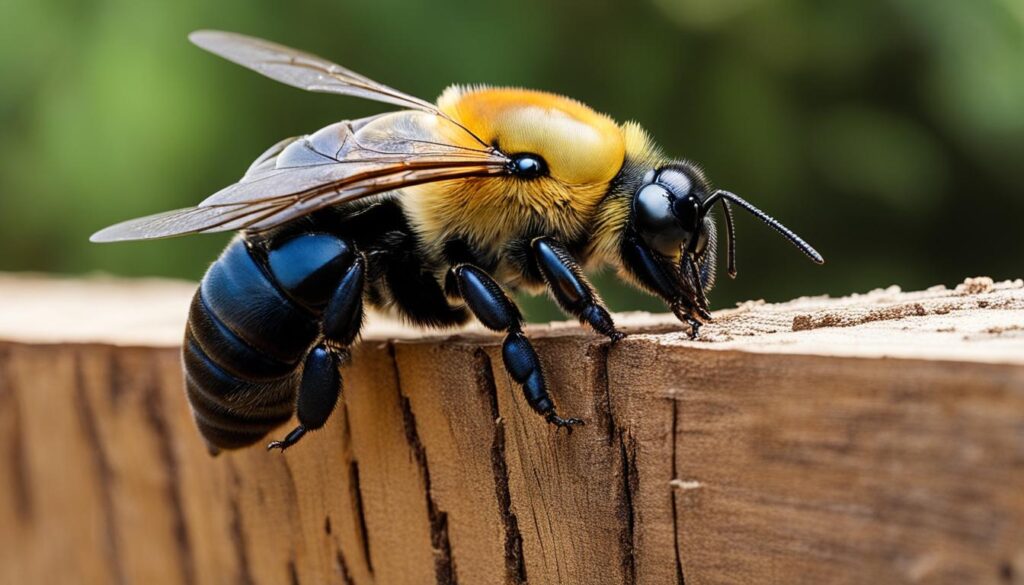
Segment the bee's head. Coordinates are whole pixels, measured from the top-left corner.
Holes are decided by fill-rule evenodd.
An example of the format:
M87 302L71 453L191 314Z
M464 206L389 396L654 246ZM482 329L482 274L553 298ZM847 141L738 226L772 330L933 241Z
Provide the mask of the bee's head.
M684 252L699 256L703 254L708 241L708 231L704 228L707 212L702 203L707 197L708 186L700 174L690 167L676 164L649 171L644 178L643 184L633 196L632 207L633 226L641 239L650 249L668 258L675 258Z
M718 203L722 204L726 223L727 235L728 272L731 277L735 277L735 232L730 203L734 203L757 217L779 232L817 264L824 263L819 253L780 223L736 195L727 191L712 190L700 170L690 163L673 162L647 172L633 196L629 223L622 244L623 265L641 285L666 300L677 317L695 326L711 319L705 294L714 282L716 251L716 229L709 212Z

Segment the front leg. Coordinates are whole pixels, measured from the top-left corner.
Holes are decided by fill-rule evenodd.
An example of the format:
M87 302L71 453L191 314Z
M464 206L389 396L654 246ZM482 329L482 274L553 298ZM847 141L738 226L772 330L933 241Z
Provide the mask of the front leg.
M626 336L617 330L610 314L583 273L582 269L566 248L558 241L549 237L538 237L531 242L531 252L543 277L556 301L563 310L576 317L582 322L589 323L594 330L609 337L614 344Z
M582 420L571 418L564 419L557 415L555 406L548 393L539 358L531 344L521 331L523 319L519 310L497 282L481 269L469 264L461 264L451 270L457 283L459 292L469 309L483 325L494 331L507 332L502 349L503 359L506 369L514 380L522 386L528 404L551 424L571 430L574 425L584 424Z

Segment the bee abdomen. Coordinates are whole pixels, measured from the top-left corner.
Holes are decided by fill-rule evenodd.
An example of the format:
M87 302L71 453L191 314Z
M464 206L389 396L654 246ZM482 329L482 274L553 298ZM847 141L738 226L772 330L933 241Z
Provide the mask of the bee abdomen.
M316 317L310 310L300 306L279 289L270 276L251 255L244 241L236 239L210 268L193 300L183 349L187 391L197 425L210 446L230 449L252 444L289 419L294 411L295 397L301 372L300 361L320 334Z
M281 361L265 354L241 338L223 323L212 311L199 289L194 296L190 309L187 335L210 355L215 356L218 364L234 375L253 380L265 380L277 378L287 374L295 369L295 363Z
M238 377L225 370L198 345L190 329L186 335L184 354L186 377L186 389L197 425L205 439L212 445L219 448L236 448L252 444L289 419L293 411L298 375L292 372L273 380L254 381Z
M229 245L222 256L210 268L203 280L198 293L211 314L242 342L271 359L284 364L297 364L319 333L317 321L311 312L299 306L281 292L251 255L243 240L239 239Z

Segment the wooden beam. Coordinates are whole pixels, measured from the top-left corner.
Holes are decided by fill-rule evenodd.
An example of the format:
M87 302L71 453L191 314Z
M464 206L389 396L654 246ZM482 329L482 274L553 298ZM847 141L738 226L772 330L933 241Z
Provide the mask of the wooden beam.
M588 420L575 434L557 433L529 410L501 366L499 339L476 329L450 336L426 336L377 320L345 370L345 398L328 425L283 455L256 448L209 458L194 428L182 389L178 347L192 285L187 283L0 276L0 583L279 583L402 584L699 583L1024 583L1024 283L971 279L956 287L906 293L894 288L839 299L807 298L781 304L750 303L719 313L693 342L665 315L620 314L630 336L615 347L567 322L530 328L562 412Z

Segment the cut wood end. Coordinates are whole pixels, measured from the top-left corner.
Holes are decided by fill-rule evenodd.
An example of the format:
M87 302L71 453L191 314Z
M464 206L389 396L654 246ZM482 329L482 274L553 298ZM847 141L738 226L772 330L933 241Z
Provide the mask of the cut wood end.
M806 297L783 303L746 302L734 309L716 312L716 321L701 328L701 339L693 342L683 333L661 335L659 344L689 344L716 349L760 352L880 358L888 357L957 360L976 362L1024 364L1024 280L996 282L986 276L967 279L952 289L939 285L923 291L905 292L896 286L841 298Z
M952 289L940 285L919 292L904 292L897 286L839 298L805 297L776 305L754 300L714 313L716 319L702 328L699 340L689 340L688 330L671 315L633 312L615 314L616 323L631 336L624 343L656 343L726 350L844 356L943 359L996 363L1024 363L1024 280L997 282L988 277L969 278ZM63 278L32 274L0 274L0 341L41 344L84 343L155 347L179 347L195 283L163 279L127 279L101 276L86 278ZM496 337L475 324L454 334L418 330L384 315L371 315L363 338L367 340L398 339L430 344L442 340L480 343ZM596 344L603 341L571 320L530 326L530 334L537 337L591 336Z

